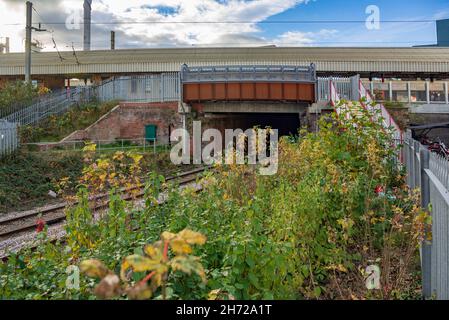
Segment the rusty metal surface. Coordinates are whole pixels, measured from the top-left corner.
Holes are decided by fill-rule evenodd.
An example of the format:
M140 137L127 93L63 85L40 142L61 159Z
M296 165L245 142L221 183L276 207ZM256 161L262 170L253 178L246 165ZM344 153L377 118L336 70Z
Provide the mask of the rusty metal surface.
M311 103L316 101L315 92L315 84L307 83L261 83L263 82L251 83L246 82L240 83L233 82L231 83L191 83L183 85L183 101L187 103L194 102L217 101L288 101L307 102Z

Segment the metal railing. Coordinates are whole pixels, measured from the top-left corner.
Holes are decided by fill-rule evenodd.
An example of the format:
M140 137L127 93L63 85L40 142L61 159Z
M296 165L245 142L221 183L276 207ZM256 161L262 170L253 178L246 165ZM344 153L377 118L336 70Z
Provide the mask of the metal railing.
M27 148L29 152L55 152L62 151L69 152L67 151L80 152L85 147L87 142L92 143L96 145L96 152L100 153L104 152L127 151L133 150L133 151L146 153L151 152L155 154L159 152L165 152L169 150L169 144L160 144L156 138L137 138L133 139L124 139L94 140L76 140L47 143L31 143L23 144L23 147Z
M370 111L373 115L373 120L381 120L385 129L392 129L393 133L393 140L403 141L403 131L382 103L376 103L370 92L364 86L359 76L350 77L350 78L318 78L318 101L328 101L335 109L337 115L340 115L347 106L339 106L341 100L354 101L361 101L362 107Z
M362 80L363 86L376 101L386 101L406 103L429 104L449 104L449 82L410 81L406 82L405 81L373 82ZM342 99L349 100L359 100L354 98L354 94L358 91L353 85L353 77L349 78L343 77L337 77L333 78L318 78L318 101L329 101L330 95L330 81L334 84Z
M378 101L388 101L405 103L432 104L449 104L449 82L445 81L371 81L363 80L364 85Z
M318 101L323 101L332 102L336 103L339 99L351 100L355 101L359 100L359 91L358 86L359 80L359 76L352 77L340 77L336 78L332 77L328 78L318 78ZM338 93L338 99L336 95Z
M179 73L174 72L172 73L167 73L151 75L135 76L120 77L109 80L93 88L94 92L90 94L94 94L100 101L107 101L116 100L130 102L169 102L178 101L180 96L180 90Z
M438 154L432 153L424 146L417 141L412 139L409 134L405 140L403 146L403 151L407 172L407 183L411 189L420 189L421 193L421 204L424 209L431 208L432 223L431 230L431 236L422 243L421 250L422 279L423 283L423 294L425 298L435 298L439 300L449 300L449 162Z
M18 128L17 124L8 122L0 119L0 157L11 154L18 148L19 144L18 132Z
M71 107L81 102L83 96L82 92L87 89L77 88L77 90L71 90L56 94L51 95L45 99L31 105L7 116L2 119L4 120L21 125L34 125L51 115L56 115L64 113Z
M0 106L0 119L7 117L7 116L17 112L35 104L41 103L41 104L53 99L54 97L59 96L66 93L66 89L57 89L49 93L30 99L26 101L18 102L14 102L10 105L4 105Z
M309 66L225 66L199 67L190 67L186 65L183 65L181 71L181 82L184 83L219 82L294 82L315 83L317 79L316 76L316 69L314 63Z
M50 94L19 110L3 118L4 120L22 125L34 125L47 118L51 115L56 115L64 113L72 107L83 103L87 103L96 99L102 102L115 100L131 102L170 102L179 100L179 73L165 73L162 74L113 78L95 86L90 86L78 87Z
M390 113L385 107L382 103L376 103L373 97L369 91L365 87L361 81L359 81L359 90L360 98L364 107L372 110L376 116L380 116L384 127L390 129L392 129L393 133L393 138L402 142L404 138L404 134L400 127Z

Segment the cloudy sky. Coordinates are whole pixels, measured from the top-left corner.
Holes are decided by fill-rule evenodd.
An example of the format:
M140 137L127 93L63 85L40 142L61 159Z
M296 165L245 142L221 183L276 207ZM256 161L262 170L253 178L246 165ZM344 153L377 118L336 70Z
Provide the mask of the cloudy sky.
M109 49L109 35L111 30L116 31L117 48L217 46L259 46L266 45L289 46L407 46L436 43L434 20L449 17L449 0L246 0L93 0L92 11L92 49ZM55 51L54 38L58 51L64 51L82 48L82 16L83 0L34 0L33 23L41 22L48 32L33 33L33 39L40 41L44 47L44 51ZM0 37L10 37L12 52L23 51L25 15L25 0L0 0ZM364 23L368 16L366 10L369 5L376 5L380 10L380 30L369 30ZM231 21L240 23L225 23Z

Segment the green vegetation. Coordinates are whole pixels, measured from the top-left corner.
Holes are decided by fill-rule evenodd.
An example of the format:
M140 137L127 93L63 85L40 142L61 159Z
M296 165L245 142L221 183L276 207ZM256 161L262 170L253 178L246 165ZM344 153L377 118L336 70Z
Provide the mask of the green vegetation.
M75 194L77 182L81 176L84 164L84 160L83 153L73 151L27 152L21 151L10 157L0 159L0 214L6 212L31 209L46 204L50 201L54 201L61 202L61 199L52 199L47 195L50 190L57 192L61 179L68 178L69 183L66 187L66 191L70 194ZM177 170L171 163L167 153L159 153L155 155L149 152L143 156L142 163L142 169L146 171L169 172ZM96 159L102 156L108 158L112 158L114 153L95 154Z
M113 109L117 104L116 100L104 103L91 103L72 108L67 112L59 116L51 116L47 119L41 122L39 126L24 126L20 128L21 143L52 142L56 142L61 140L75 131L85 129L97 121L101 117Z
M137 299L142 300L151 298L156 291L161 287L162 299L167 299L167 281L170 273L181 272L187 275L195 274L199 276L205 284L206 280L205 273L199 257L192 256L192 245L202 245L206 242L206 238L199 233L186 229L176 234L166 232L162 233L161 240L154 244L146 245L142 255L136 254L126 257L121 265L120 278L112 271L107 269L101 261L97 260L86 260L81 262L80 267L81 271L88 276L102 279L95 289L95 294L102 299L113 298L124 295L131 299ZM129 273L129 271L136 273L147 273L139 282L132 281L133 285L130 285L131 280L135 279L135 275ZM168 254L171 249L172 255ZM121 286L120 279L123 283ZM147 283L151 280L151 284Z
M121 201L117 187L127 185L141 169L142 158L136 155L119 153L111 160L91 158L92 147L86 147L86 165L78 192L79 204L67 211L67 238L64 244L45 243L45 231L38 235L40 243L35 251L26 250L12 256L7 263L0 264L0 298L29 299L91 299L96 297L147 298L151 295L155 299L410 299L419 298L419 260L418 247L429 218L420 208L415 194L406 188L403 172L396 168L396 157L387 134L379 124L371 122L367 110L365 116L355 117L343 124L321 119L319 133L301 133L300 140L286 139L280 142L279 170L276 176L259 176L255 167L233 165L229 167L218 166L216 174L206 176L206 192L197 193L191 188L180 190L176 185L164 183L164 178L154 173L148 176L145 191L145 208L141 209ZM88 199L103 183L112 186L108 213L102 220L95 220ZM177 243L177 249L168 252L169 242L186 229L207 237L190 244L201 243L200 247L185 246L186 238ZM366 267L374 264L380 267L381 289L369 291L366 286ZM68 266L80 266L85 275L81 275L79 287L67 286ZM167 263L180 254L184 254L182 263L168 273ZM168 197L163 205L157 201L166 187ZM124 292L116 274L126 275ZM156 274L161 275L161 281L152 279ZM92 280L91 275L104 280ZM146 244L157 242L152 248Z
M406 108L405 104L403 102L395 101L386 101L382 103L384 104L384 106L388 108L397 108L401 109L402 108Z
M82 155L79 153L63 153L59 154L45 153L31 153L19 152L13 156L4 158L0 160L0 212L10 211L21 208L27 209L28 208L45 204L49 200L48 193L51 190L55 191L55 183L65 177L69 177L74 181L80 176L83 166Z
M19 104L23 104L31 102L32 100L40 94L43 94L47 92L47 89L40 89L36 88L29 84L25 84L25 83L21 81L15 82L8 82L2 87L0 87L0 114L2 114L2 111L7 111L11 110L11 106Z

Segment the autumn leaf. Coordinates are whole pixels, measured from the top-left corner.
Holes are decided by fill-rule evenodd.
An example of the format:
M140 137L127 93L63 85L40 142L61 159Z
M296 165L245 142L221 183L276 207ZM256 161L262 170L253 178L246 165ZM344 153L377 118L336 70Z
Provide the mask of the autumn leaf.
M217 300L221 293L221 289L215 289L217 290L213 290L209 292L208 296L208 300Z
M138 255L131 255L126 258L123 262L121 268L120 276L123 281L127 281L128 280L126 276L126 271L131 268L135 272L142 272L165 269L161 265L159 261Z
M191 247L185 240L181 239L175 239L170 242L173 252L175 252L177 254L189 254L192 252L192 248Z
M201 245L205 244L206 240L206 237L203 235L197 232L192 231L188 229L186 229L182 231L177 235L182 239L184 240L189 244L196 244Z
M101 261L93 259L89 260L86 260L81 262L80 267L80 271L84 274L89 277L96 278L102 278L106 276L107 274L111 273L110 270L105 267Z
M147 245L144 247L144 251L147 256L154 260L161 261L162 261L163 256L162 255L162 250L159 248L153 245Z
M169 232L163 232L161 237L162 239L162 240L166 241L170 241L174 239L175 237L176 239L176 234Z
M152 277L151 282L151 287L154 291L155 290L162 285L162 281L163 279L164 273L157 273Z
M92 143L88 143L83 149L83 152L91 152L96 151L96 144Z
M130 156L133 160L135 164L137 164L142 160L143 156L138 154L130 154Z
M206 278L204 270L200 262L198 257L190 256L178 256L174 258L170 261L173 271L181 271L189 275L193 272L200 276L204 283L205 281L206 283Z

